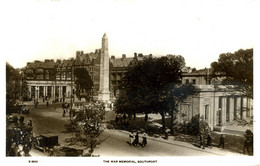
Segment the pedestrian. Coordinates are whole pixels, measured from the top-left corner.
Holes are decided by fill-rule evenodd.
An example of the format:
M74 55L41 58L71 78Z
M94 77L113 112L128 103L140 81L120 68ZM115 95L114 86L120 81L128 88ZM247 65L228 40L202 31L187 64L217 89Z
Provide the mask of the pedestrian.
M201 149L201 145L204 150L205 148L205 142L204 133L202 132L200 132L200 147Z
M35 108L37 108L38 102L36 99L35 104Z
M14 143L12 143L10 150L8 152L7 156L16 156L16 144Z
M130 146L132 146L133 142L133 140L134 136L133 131L129 134L130 142Z
M64 102L62 105L63 113L63 117L65 117L66 111L66 107L65 109L66 106Z
M224 135L222 133L220 137L220 142L218 146L219 147L223 146L222 147L224 150L225 143L224 139Z
M134 146L138 146L139 144L139 133L137 132L135 136L135 139L133 143Z
M126 114L124 112L123 116L123 120L125 123L126 119Z
M125 124L126 131L128 129L129 125L129 121L127 120Z
M20 127L24 127L24 117L22 115L19 119L19 121Z
M210 131L207 136L207 147L212 148L212 144L211 146L212 139Z
M145 132L143 136L142 139L143 137L142 143L142 147L145 147L147 145L147 141L146 134Z
M246 134L244 135L246 139L244 144L243 153L244 154L245 154L247 150L248 154L248 155L252 155L251 150L253 153L253 134L251 130L246 130Z
M148 114L146 112L145 117L145 122L147 122L148 118Z
M46 103L47 109L49 106L49 99L50 98L46 97Z
M119 115L116 115L115 121L116 123L116 125L118 125L119 119Z

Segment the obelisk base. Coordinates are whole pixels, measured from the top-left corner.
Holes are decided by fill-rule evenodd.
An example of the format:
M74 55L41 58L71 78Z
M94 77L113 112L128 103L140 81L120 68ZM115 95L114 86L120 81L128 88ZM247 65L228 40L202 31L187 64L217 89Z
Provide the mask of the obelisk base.
M106 102L110 101L110 92L99 92L98 96L98 100L101 101Z

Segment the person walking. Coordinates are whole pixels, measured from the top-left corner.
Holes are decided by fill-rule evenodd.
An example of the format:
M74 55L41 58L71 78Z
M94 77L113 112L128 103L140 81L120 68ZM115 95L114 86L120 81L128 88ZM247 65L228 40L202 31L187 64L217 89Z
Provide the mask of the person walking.
M62 105L63 113L63 117L65 117L66 111L66 106L64 102Z
M47 109L49 106L49 99L50 98L46 97L46 103Z
M139 133L137 132L135 136L135 139L133 143L134 146L138 146L139 144Z
M246 154L246 150L248 153L248 155L252 155L253 153L253 134L251 130L246 130L246 134L244 135L245 139L246 137L243 149L243 154Z
M204 133L202 132L200 132L200 147L201 149L201 145L204 150L205 148L205 142Z
M207 147L212 148L212 139L210 131L207 135Z
M129 134L130 142L130 146L132 146L133 142L133 140L134 136L133 131Z
M225 143L224 139L224 135L222 133L220 137L220 142L218 146L219 147L223 146L222 147L224 150Z
M146 134L145 132L142 138L143 139L142 142L142 147L145 147L147 145L147 141Z

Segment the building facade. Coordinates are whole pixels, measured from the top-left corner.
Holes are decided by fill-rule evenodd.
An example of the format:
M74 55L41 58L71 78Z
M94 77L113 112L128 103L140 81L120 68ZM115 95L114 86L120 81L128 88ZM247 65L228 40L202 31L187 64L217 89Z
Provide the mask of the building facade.
M91 91L91 95L94 100L110 101L115 102L121 88L122 79L121 79L131 66L140 61L145 57L152 57L152 55L146 55L134 53L134 56L129 58L124 53L121 58L116 58L112 55L109 59L108 44L108 38L106 34L102 38L102 45L101 49L96 49L95 52L85 53L82 51L77 51L75 59L73 58L66 60L59 60L55 61L51 59L43 62L40 61L28 62L27 65L24 69L25 77L29 90L29 97L32 99L43 99L47 97L51 99L59 102L72 97L76 97L75 80L75 75L74 73L77 68L87 68L93 82L93 87ZM178 122L184 123L191 120L196 115L202 116L208 123L212 129L216 126L231 122L237 118L253 117L253 103L252 99L247 98L238 92L221 86L212 85L212 80L210 76L211 69L196 70L186 67L182 69L183 74L182 83L186 84L190 83L196 86L196 93L188 97L184 102L179 105ZM85 94L82 90L81 94Z

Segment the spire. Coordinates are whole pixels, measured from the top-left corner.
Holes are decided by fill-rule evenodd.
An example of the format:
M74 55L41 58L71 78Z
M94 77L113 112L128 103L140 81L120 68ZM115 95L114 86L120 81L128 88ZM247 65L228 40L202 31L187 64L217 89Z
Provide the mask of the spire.
M105 34L104 32L103 38L107 38L106 32Z

